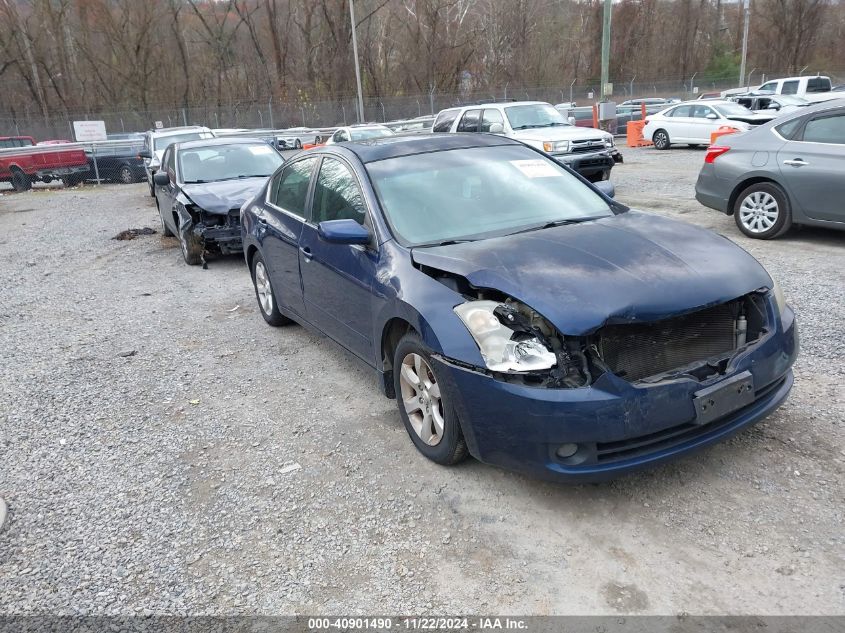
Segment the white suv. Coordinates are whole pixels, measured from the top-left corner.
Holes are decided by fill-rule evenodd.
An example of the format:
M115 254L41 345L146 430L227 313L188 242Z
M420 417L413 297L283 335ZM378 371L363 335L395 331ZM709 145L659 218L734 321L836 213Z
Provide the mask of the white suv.
M504 135L541 150L570 167L591 181L607 180L615 162L613 154L618 154L611 134L598 129L577 127L564 118L554 107L546 102L516 102L491 103L446 109L439 113L432 128L432 132L484 132Z
M153 184L153 176L160 166L160 162L165 149L173 143L214 138L214 134L209 128L201 126L186 126L182 127L163 128L150 130L144 134L144 148L140 155L145 161L145 169L151 197L155 197L155 192Z

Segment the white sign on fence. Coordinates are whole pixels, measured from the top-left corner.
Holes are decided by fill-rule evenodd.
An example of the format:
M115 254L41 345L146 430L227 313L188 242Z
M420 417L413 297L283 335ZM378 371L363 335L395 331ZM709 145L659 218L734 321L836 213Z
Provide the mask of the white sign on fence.
M106 128L104 121L73 121L74 132L77 142L102 141L107 140Z

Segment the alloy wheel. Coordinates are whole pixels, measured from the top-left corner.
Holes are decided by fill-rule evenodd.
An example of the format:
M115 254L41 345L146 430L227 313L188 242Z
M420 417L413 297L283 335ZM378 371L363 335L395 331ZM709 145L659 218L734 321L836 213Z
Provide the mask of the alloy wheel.
M132 172L129 167L124 166L120 171L119 176L120 181L125 184L130 184L134 181L134 177Z
M750 232L755 233L762 233L771 229L775 224L778 219L779 213L779 209L777 201L772 195L764 191L758 191L750 194L743 199L739 211L740 221L745 228Z
M263 262L260 261L255 264L255 285L259 300L260 305L265 314L271 314L273 309L273 295L269 277Z
M412 428L422 441L429 446L437 446L443 438L445 428L444 410L440 389L433 372L426 360L420 354L410 353L404 357L400 369L400 384L402 401Z

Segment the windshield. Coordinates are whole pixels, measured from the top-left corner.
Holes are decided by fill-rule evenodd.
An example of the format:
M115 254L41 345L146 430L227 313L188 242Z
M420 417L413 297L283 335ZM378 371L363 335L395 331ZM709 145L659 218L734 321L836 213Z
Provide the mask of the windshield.
M506 107L505 112L512 129L515 130L535 128L541 128L553 126L565 126L570 125L563 117L558 110L547 104L532 104Z
M179 151L178 156L181 181L186 184L252 177L265 177L271 175L283 162L283 158L269 145L263 143L241 144L222 145L192 148Z
M174 143L180 143L189 141L213 138L213 135L209 132L193 132L181 134L165 136L154 138L154 151L163 151L169 146Z
M359 141L374 138L389 136L394 134L390 129L378 128L372 128L368 129L354 129L350 130L351 141Z
M431 245L454 240L472 240L509 234L520 231L542 228L552 222L579 221L614 215L603 198L554 161L522 146L497 146L449 150L394 158L369 163L368 169L386 217L398 241L409 246Z
M712 107L725 117L734 116L746 116L751 114L750 110L744 106L736 103L731 103L729 104L725 104L713 105Z

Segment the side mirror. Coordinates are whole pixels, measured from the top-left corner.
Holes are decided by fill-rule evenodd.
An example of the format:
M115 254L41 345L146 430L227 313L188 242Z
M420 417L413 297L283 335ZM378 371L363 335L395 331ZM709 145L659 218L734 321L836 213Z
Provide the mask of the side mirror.
M503 133L504 129L502 124L497 122L490 124L489 132L495 134L499 134Z
M717 114L710 112L712 113L707 114L706 117L708 119L712 120L716 120L719 118Z
M778 110L780 109L780 105L776 103L770 103L767 107L766 109L771 110Z
M350 219L340 219L323 221L318 224L318 234L320 238L330 243L343 244L352 244L365 245L370 242L370 232L363 226L354 220Z
M157 171L153 176L153 180L155 185L160 186L165 186L169 185L170 181L169 174L165 171Z
M139 157L144 159L148 159L148 160L152 158L152 155L150 151L146 149L142 149L138 154Z
M604 181L599 181L594 184L597 189L605 195L610 198L615 198L615 187L611 181L606 180Z

